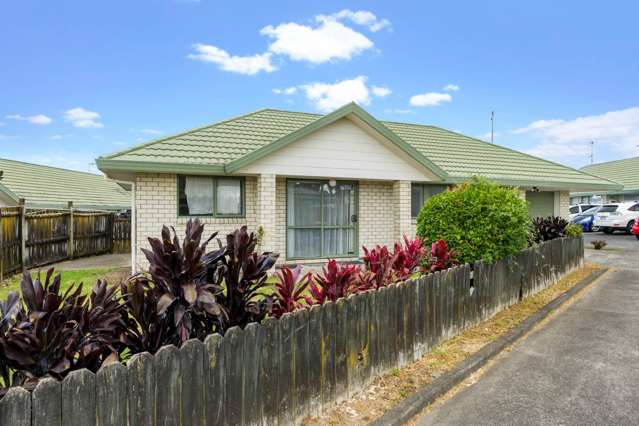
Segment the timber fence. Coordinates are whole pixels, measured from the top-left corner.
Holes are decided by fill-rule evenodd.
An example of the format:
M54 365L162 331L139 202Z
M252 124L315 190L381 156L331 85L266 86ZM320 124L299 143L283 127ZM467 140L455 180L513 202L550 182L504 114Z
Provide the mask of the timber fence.
M114 252L123 253L130 251L130 237L131 221L129 216L125 216L106 211L87 211L75 210L70 202L68 209L52 210L30 210L24 207L0 208L0 279L25 269L33 268L68 259Z
M54 424L69 425L283 425L299 423L306 415L316 414L359 391L378 375L416 360L440 342L490 317L499 311L549 286L583 263L583 239L565 238L546 242L494 263L477 262L472 267L468 264L328 303L249 325L244 329L233 327L223 336L216 334L208 336L204 341L190 340L180 348L165 346L154 355L147 353L134 355L125 365L117 363L104 366L95 374L87 370L73 371L61 383L50 378L41 380L32 392L19 387L11 388L0 402L0 424L33 426Z

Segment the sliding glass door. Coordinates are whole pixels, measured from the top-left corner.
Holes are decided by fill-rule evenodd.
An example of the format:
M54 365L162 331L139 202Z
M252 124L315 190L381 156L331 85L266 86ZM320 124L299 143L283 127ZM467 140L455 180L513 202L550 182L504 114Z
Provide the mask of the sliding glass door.
M357 182L310 180L287 180L287 259L294 259L357 256Z

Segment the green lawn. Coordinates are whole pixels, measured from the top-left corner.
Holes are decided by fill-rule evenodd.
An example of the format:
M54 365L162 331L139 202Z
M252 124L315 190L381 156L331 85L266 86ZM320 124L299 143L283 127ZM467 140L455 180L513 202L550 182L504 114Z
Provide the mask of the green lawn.
M130 273L130 269L114 268L98 268L92 269L65 271L61 271L62 277L62 286L63 291L74 283L84 282L83 292L88 293L98 279L105 279L111 284L117 284L126 278ZM10 291L14 291L20 293L20 282L23 276L19 274L7 279L0 284L0 299L4 300ZM41 270L41 277L43 281L46 274L46 267ZM32 274L33 277L37 276L37 272Z

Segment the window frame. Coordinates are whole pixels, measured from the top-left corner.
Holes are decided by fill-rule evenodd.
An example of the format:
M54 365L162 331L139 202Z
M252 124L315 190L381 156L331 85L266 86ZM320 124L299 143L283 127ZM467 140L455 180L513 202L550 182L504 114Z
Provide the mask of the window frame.
M424 200L424 188L431 186L440 186L445 188L441 192L445 191L451 186L446 184L438 183L433 183L415 182L411 182L411 219L416 220L419 214L419 212L414 217L412 210L412 187L419 187L421 190L421 195L423 200L420 207L420 212L426 200Z
M321 193L320 210L320 225L296 225L290 226L289 221L288 208L289 204L288 189L289 182L316 182L322 184L328 184L331 179L295 178L287 178L285 187L286 189L285 198L286 202L285 207L285 237L284 252L286 255L286 260L304 260L327 259L351 259L359 257L359 181L355 180L336 180L336 184L353 184L355 202L354 207L357 220L348 226L336 225L324 225L324 196L323 192ZM289 256L288 238L290 229L316 229L320 230L320 256L310 257ZM324 255L324 229L352 229L354 234L353 239L353 254Z
M208 218L246 218L245 178L244 176L230 176L208 175L188 175L180 174L176 176L176 202L177 218L191 218L195 217ZM180 181L187 177L205 177L213 180L213 214L182 214L180 210L180 202L181 196L180 192L181 188ZM238 180L240 183L240 214L223 214L217 213L217 184L219 179L227 179Z

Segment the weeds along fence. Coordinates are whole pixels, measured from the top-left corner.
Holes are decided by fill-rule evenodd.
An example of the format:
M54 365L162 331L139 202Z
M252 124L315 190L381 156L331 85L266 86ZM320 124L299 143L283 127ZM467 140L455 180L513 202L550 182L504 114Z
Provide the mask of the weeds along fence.
M307 414L316 414L360 390L376 376L417 359L440 342L490 317L500 310L544 289L583 262L583 243L581 237L550 241L494 263L476 262L472 268L468 264L406 282L284 315L281 319L269 318L262 324L252 323L243 330L233 326L223 335L209 335L204 342L190 340L180 348L165 346L154 355L144 353L133 356L126 365L118 363L104 366L95 374L87 370L74 371L61 382L50 379L41 380L32 392L19 387L12 388L0 402L0 424L34 426L48 424L75 425L281 425L299 423Z
M130 247L130 231L131 224L129 216L116 216L113 212L97 211L79 211L72 208L61 210L28 210L21 207L0 209L0 279L25 268L33 268L67 259L113 252L125 253Z

